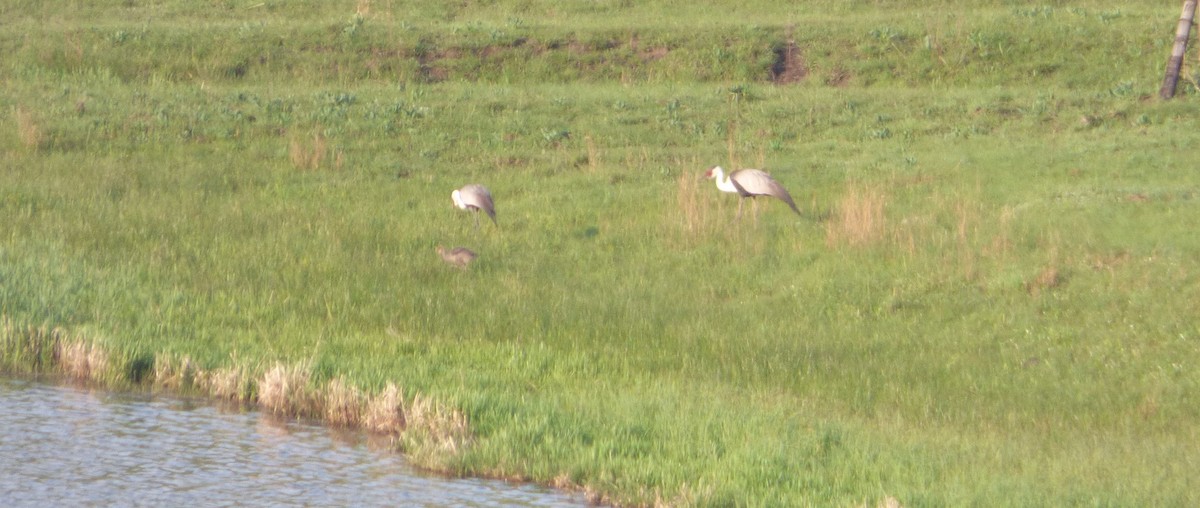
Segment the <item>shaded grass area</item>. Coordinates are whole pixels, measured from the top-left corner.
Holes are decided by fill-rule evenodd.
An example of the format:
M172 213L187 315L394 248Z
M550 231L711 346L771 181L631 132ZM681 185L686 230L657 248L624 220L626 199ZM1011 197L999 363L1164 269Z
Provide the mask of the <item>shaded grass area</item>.
M155 14L174 22L150 25L119 54L100 37L131 30L142 11L103 7L93 25L65 16L23 40L7 31L3 42L15 51L1 104L0 313L6 317L0 363L10 371L62 368L108 384L147 383L260 404L266 409L391 432L418 464L452 473L525 479L588 491L592 499L621 504L871 504L891 496L907 505L1189 504L1195 463L1197 360L1197 191L1188 146L1197 121L1190 103L1150 101L1158 70L1102 79L1069 61L1113 57L1121 69L1137 69L1159 43L1127 6L1026 7L980 2L1000 39L994 68L969 68L926 88L917 61L924 34L971 34L976 18L908 6L918 16L862 42L886 12L816 4L849 27L845 41L771 22L761 37L731 36L733 68L686 53L713 47L710 36L658 25L681 62L628 82L616 74L624 59L595 63L597 71L564 77L531 66L553 65L553 51L599 56L624 49L572 45L618 28L577 29L589 8L635 18L668 4L625 8L573 3L506 28L526 39L500 64L480 65L508 76L420 75L419 66L452 68L479 34L465 28L512 6L496 3L451 14L417 10L412 26L376 1L362 16L362 31L382 25L439 38L426 62L397 35L396 50L417 71L364 71L364 46L313 45L348 35L330 29L327 13L355 14L346 4L190 10L167 2ZM800 219L778 203L763 204L758 223L730 223L737 204L700 175L714 164L764 167L788 187L804 214ZM769 83L776 43L790 31L809 54L853 47L854 65L880 67L842 82L813 75L789 87ZM259 9L281 17L259 19L291 56L250 65L242 76L219 71L224 53L272 46L222 37ZM480 228L450 205L449 192L471 180L486 184L497 198L500 226ZM433 250L439 244L468 246L482 255L469 271L447 268ZM1122 37L1083 37L1097 47L1062 46L1040 27L1091 34L1120 28ZM969 37L929 38L943 55L981 55ZM519 53L550 33L564 41L560 49ZM720 15L698 8L689 20L721 27ZM139 58L180 69L155 76ZM780 13L754 4L742 7L767 20ZM49 15L16 3L6 9L36 17ZM1062 64L1052 73L1033 74L1019 68ZM68 60L74 36L87 59Z

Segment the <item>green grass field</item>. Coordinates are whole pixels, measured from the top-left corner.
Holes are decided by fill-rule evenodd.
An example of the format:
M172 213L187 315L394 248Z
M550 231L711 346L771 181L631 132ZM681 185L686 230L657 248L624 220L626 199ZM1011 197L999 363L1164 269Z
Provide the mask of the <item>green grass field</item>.
M592 500L621 505L746 506L874 506L890 497L907 506L1191 506L1200 502L1193 479L1200 466L1200 188L1195 51L1190 50L1176 99L1156 98L1180 9L1177 1L746 2L512 1L460 2L179 1L35 2L2 0L0 29L0 369L9 372L58 371L117 387L199 391L293 414L396 433L398 446L422 466L452 474L514 478L585 491ZM734 223L737 201L702 176L716 165L766 168L792 193L803 215L775 201ZM471 181L488 185L497 201L499 228L453 208L449 192ZM435 253L436 245L467 246L481 255L468 271L449 267ZM379 424L374 408L403 419Z

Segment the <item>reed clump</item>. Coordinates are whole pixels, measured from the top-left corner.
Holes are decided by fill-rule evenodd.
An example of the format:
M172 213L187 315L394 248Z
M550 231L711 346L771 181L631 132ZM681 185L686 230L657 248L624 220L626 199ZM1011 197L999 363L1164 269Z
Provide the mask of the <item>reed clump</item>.
M328 423L335 426L356 428L360 426L363 413L368 409L364 401L364 395L358 388L348 383L344 376L339 376L329 381L325 388L323 396L324 401L323 420Z
M418 394L414 396L411 402L405 409L404 419L405 423L403 437L408 445L409 450L428 448L427 444L432 445L430 457L442 460L459 454L470 441L470 433L467 419L465 414L441 403L430 397Z
M257 404L276 414L292 417L317 418L329 424L350 428L361 428L371 432L392 436L400 448L421 464L443 463L462 453L471 440L471 435L465 414L430 397L418 394L407 400L396 384L390 383L378 394L366 394L339 375L322 386L312 386L311 365L305 361L292 365L276 364L263 375L259 383Z
M185 356L175 361L167 354L155 356L153 368L153 379L156 387L171 390L183 390L195 383L196 371L196 366L190 357Z
M407 427L406 410L406 404L402 390L397 385L389 382L382 391L367 400L366 407L361 419L363 427L368 431L380 434L396 434L401 430Z
M289 365L277 363L263 373L258 382L258 405L277 415L312 418L319 416L320 401L315 390L310 387L311 375L311 366L303 362Z
M92 343L81 339L58 342L57 350L55 355L63 373L75 380L84 381L90 381L99 379L109 367L109 359L106 352Z

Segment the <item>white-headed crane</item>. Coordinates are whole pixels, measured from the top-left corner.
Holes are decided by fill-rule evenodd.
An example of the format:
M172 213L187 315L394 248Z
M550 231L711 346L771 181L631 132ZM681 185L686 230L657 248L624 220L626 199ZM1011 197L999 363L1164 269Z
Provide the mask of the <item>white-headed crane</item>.
M494 224L498 225L493 198L488 189L481 185L477 184L468 184L452 192L452 199L456 207L476 213L475 218L475 226L477 230L479 226L478 213L481 210L487 214Z
M705 173L705 177L715 179L717 188L724 192L735 193L739 195L739 203L738 210L735 220L740 219L745 198L755 199L759 196L769 196L777 198L783 201L798 215L802 215L787 190L767 173L757 169L743 169L734 171L726 175L722 167L714 166ZM757 201L754 205L755 220L757 220Z

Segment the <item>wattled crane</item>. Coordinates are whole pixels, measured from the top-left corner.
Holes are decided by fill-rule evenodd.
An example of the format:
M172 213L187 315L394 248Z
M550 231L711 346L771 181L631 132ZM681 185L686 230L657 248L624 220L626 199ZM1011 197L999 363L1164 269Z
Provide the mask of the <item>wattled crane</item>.
M738 210L735 220L740 218L745 197L753 199L759 196L769 196L777 198L783 201L797 214L801 214L789 193L775 180L766 172L756 169L747 169L737 170L726 175L722 167L714 166L705 173L705 177L715 179L717 188L724 192L735 193L739 195L739 203ZM754 207L755 220L757 220L757 203L755 200Z
M478 213L480 210L484 211L497 226L495 209L493 199L488 189L481 185L475 184L468 184L459 189L453 191L451 196L455 206L461 209L475 212L475 226L477 230L479 226Z

